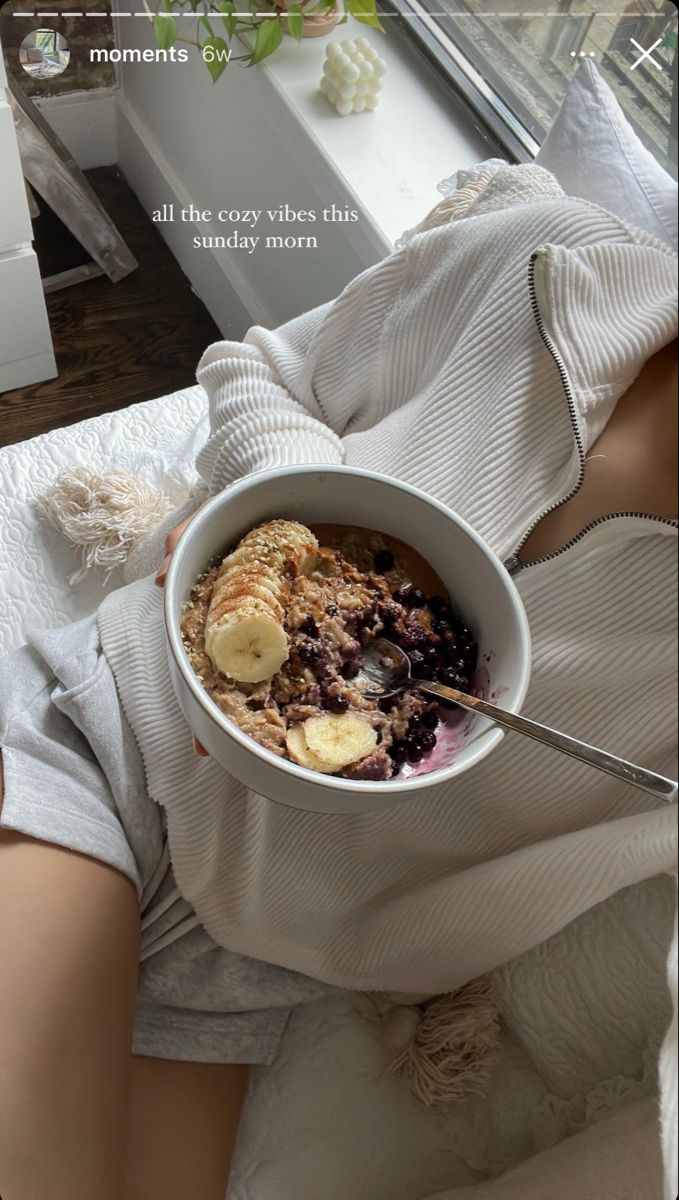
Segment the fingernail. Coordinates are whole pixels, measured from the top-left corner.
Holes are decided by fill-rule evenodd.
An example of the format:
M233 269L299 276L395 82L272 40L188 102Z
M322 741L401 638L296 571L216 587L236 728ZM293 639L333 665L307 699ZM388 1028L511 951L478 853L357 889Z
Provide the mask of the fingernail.
M194 735L193 738L193 748L195 753L200 757L207 757L209 756L208 752L202 745Z

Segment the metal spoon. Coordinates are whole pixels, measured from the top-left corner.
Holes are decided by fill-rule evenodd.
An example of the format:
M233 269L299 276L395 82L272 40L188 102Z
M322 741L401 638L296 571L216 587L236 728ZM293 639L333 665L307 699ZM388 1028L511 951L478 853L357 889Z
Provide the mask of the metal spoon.
M468 711L485 716L497 724L541 742L590 765L669 803L676 799L678 787L676 782L539 723L505 710L492 703L435 682L412 677L409 659L403 650L385 638L376 638L365 648L361 671L354 682L368 699L388 697L408 688L414 688L452 701Z

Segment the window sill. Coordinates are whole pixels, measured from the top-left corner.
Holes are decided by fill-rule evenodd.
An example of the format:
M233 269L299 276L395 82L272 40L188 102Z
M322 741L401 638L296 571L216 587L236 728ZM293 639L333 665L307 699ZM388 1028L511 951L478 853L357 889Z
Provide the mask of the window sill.
M359 30L356 22L338 28L327 38L306 39L298 46L288 38L273 57L250 70L234 62L214 85L200 56L193 54L180 70L130 61L123 66L117 112L117 161L148 213L166 203L203 210L226 206L231 210L269 209L285 203L294 209L320 209L332 203L358 210L359 221L326 224L313 254L286 247L271 255L217 247L196 254L194 235L222 232L201 221L170 222L158 228L223 332L240 337L250 322L272 327L337 295L355 276L387 255L402 232L418 223L437 201L436 183L449 172L489 156L484 137L458 108L456 98L420 60L415 50L393 33L365 32L388 64L379 106L374 112L340 117L319 90L326 45ZM147 21L119 18L117 32L121 49L142 50L155 45ZM291 224L285 232L308 234L306 224Z
M355 197L387 253L403 232L418 223L437 201L436 185L444 176L489 156L489 142L456 100L401 37L387 27L386 35L352 21L335 29L328 37L304 40L299 46L288 44L256 69L264 72L328 165ZM388 63L379 105L374 112L339 116L318 88L328 42L363 35Z

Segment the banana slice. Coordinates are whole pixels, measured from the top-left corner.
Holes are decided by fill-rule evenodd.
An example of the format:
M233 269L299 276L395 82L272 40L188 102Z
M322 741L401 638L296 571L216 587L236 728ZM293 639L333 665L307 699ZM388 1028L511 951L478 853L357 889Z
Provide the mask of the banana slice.
M302 723L291 726L286 735L286 745L291 758L302 766L324 773L333 773L354 762L358 761L373 752L377 742L377 733L367 722L351 714L334 715L326 714L312 718Z
M288 640L282 625L265 605L260 609L254 606L240 608L230 617L225 618L207 630L205 644L207 652L216 668L238 682L257 683L269 678L279 670L288 656Z
M334 766L325 763L310 751L307 745L302 724L296 724L289 728L286 735L286 745L291 759L304 767L323 773L333 773Z
M277 550L255 542L244 541L224 560L223 569L232 570L237 567L241 569L253 569L259 572L267 572L277 577L283 573L286 563L286 556L282 550Z
M267 522L249 532L222 564L214 586L206 622L205 635L206 651L217 669L238 682L261 682L276 673L287 659L289 650L288 640L284 627L285 610L290 596L290 580L313 569L318 549L318 541L307 528L299 523L280 519Z
M317 538L301 523L279 519L270 521L249 532L223 564L224 568L252 566L257 570L268 567L277 577L288 572L292 574L307 574L314 566L318 549Z
M273 581L261 575L251 572L243 573L237 572L232 580L225 580L225 585L221 593L221 598L224 604L235 607L245 602L249 604L253 601L257 601L269 607L279 620L283 620L285 610L279 599L282 588Z
M373 727L364 720L350 713L340 715L326 714L319 717L312 717L303 723L304 738L309 752L334 771L360 760L373 752L377 743L377 734Z

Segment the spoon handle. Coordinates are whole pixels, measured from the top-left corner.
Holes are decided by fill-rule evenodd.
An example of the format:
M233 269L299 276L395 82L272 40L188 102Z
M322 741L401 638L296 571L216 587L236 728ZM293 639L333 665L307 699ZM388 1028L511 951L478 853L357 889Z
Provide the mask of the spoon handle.
M486 700L474 697L437 683L417 679L410 684L422 691L435 694L453 701L469 711L483 715L499 725L543 743L592 766L669 803L673 802L677 797L678 786L676 782L530 719L507 711Z

